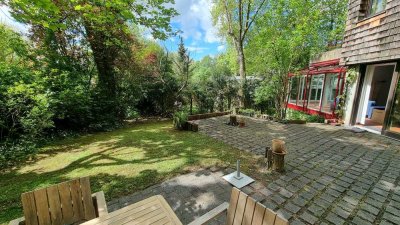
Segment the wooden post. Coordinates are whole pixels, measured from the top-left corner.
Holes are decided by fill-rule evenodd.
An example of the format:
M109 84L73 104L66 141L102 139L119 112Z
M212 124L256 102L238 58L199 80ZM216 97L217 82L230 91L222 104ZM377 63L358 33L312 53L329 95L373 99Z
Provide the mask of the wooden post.
M278 139L273 139L272 142L272 151L277 153L281 153L286 151L285 144L286 143L282 140Z
M283 172L284 170L284 157L287 153L284 141L279 139L273 139L272 142L272 151L271 149L272 155L272 170L278 171L279 172Z
M267 169L271 169L272 167L273 160L272 159L272 149L270 147L266 147L265 153L265 157L267 161Z
M237 119L236 115L230 115L230 118L229 125L236 126L237 126Z
M278 172L283 172L284 170L284 155L285 157L286 153L280 153L272 152L273 163L272 164L272 170L274 170Z
M198 124L194 123L192 125L192 131L194 132L198 132Z

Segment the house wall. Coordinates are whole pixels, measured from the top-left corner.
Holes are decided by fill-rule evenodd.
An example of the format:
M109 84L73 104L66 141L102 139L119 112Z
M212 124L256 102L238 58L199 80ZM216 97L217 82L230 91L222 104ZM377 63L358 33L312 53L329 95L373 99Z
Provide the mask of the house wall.
M370 18L363 19L363 9L365 12L365 2L369 0L350 0L348 8L348 14L342 48L341 65L352 65L364 63L368 63L400 59L400 0L387 0L386 10Z
M345 105L344 122L345 125L351 125L352 114L355 106L355 101L357 89L358 84L359 86L360 78L360 73L359 73L355 76L357 76L357 79L347 87L347 92L346 94L347 96ZM357 66L358 67L352 67L357 71L359 71L359 67Z

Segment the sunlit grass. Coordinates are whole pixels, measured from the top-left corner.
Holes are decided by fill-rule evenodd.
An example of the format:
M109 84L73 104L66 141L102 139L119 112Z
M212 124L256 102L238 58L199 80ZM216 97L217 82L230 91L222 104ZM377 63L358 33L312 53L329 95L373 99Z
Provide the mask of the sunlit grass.
M132 125L115 131L93 134L77 138L71 138L51 144L43 148L35 161L26 163L19 168L0 173L0 223L5 223L22 215L22 210L20 202L20 194L24 192L47 186L77 177L90 176L93 192L103 190L108 200L130 194L182 173L202 167L221 166L233 166L238 157L242 158L243 171L256 170L258 159L249 153L244 153L221 142L217 141L199 133L176 131L172 129L171 120L163 122L152 122Z

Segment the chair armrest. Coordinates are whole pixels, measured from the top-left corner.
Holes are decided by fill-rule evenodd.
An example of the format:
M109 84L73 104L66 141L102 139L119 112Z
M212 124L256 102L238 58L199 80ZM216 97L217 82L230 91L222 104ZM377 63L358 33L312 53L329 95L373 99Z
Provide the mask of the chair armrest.
M229 203L225 202L223 203L217 207L210 211L204 215L198 218L192 222L187 225L202 225L208 222L219 215L225 211L227 211L228 207L229 207Z
M104 192L102 191L94 193L92 195L93 202L95 206L96 212L96 213L98 217L103 216L108 214L108 211L104 194Z
M25 221L25 218L24 217L20 217L22 218L15 219L9 222L9 225L20 225L21 223L21 222Z

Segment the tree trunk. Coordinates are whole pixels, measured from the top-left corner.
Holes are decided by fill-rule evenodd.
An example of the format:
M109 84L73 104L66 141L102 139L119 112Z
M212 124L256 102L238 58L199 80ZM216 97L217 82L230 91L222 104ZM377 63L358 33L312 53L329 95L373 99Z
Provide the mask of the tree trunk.
M239 96L239 107L241 108L246 107L245 96L246 75L245 58L245 57L242 44L238 42L237 47L237 52L238 56L237 58L239 66L239 75L241 79L240 78Z
M191 93L190 96L190 115L193 115L193 98Z
M116 80L113 67L116 56L116 53L113 51L111 46L107 46L106 42L107 42L105 35L100 31L95 31L89 23L85 23L85 28L88 36L88 40L90 44L95 63L98 71L98 85L106 94L110 95L106 97L113 99L116 95Z
M220 95L219 102L219 111L222 112L224 111L224 97L221 93Z

